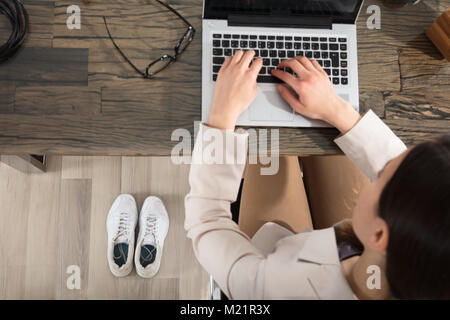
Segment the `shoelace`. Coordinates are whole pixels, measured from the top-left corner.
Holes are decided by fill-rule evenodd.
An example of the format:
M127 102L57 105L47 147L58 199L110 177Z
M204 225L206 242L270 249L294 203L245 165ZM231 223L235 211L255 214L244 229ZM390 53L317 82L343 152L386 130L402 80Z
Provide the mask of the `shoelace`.
M151 234L156 242L156 232L158 227L157 222L157 218L153 216L148 216L147 218L144 236L144 239L147 239Z
M123 236L128 239L128 227L129 229L128 220L128 214L126 213L120 213L119 220L119 224L117 233L114 241L116 241L119 237Z

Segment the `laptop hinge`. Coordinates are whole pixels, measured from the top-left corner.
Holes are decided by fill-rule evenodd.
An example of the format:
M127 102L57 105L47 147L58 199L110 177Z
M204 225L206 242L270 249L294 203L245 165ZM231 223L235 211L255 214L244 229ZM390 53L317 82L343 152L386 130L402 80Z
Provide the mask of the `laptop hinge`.
M228 26L240 26L269 27L292 28L301 28L324 29L332 29L332 21L331 17L315 17L289 16L285 15L281 16L267 15L228 15Z

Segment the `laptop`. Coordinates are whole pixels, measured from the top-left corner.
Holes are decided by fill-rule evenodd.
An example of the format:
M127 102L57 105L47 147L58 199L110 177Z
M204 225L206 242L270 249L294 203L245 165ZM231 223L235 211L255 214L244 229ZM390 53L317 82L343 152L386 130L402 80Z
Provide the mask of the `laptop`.
M359 112L358 75L356 23L363 0L204 0L202 46L202 121L208 120L218 72L226 57L233 55L236 50L255 50L257 57L263 58L263 66L257 80L259 93L251 105L240 117L236 124L241 126L294 127L326 127L330 125L320 121L306 118L297 113L284 101L275 88L280 80L272 76L270 71L278 65L281 60L301 56L317 60L327 73L338 94Z

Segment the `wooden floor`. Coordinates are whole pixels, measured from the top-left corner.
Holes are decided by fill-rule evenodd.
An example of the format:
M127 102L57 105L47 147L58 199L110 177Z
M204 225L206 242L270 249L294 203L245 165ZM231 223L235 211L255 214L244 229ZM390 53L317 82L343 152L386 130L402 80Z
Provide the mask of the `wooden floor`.
M23 174L0 163L0 299L207 299L209 295L209 277L195 259L191 243L183 229L184 217L184 197L188 191L188 166L173 165L169 158L92 157L54 157L48 158L48 172L44 174ZM106 217L113 200L121 193L130 193L134 195L140 207L147 196L156 195L162 198L168 210L171 224L165 244L161 268L156 277L152 279L139 278L134 270L128 277L117 279L110 273L106 258L107 239L106 230ZM78 265L81 270L81 290L67 290L67 266Z

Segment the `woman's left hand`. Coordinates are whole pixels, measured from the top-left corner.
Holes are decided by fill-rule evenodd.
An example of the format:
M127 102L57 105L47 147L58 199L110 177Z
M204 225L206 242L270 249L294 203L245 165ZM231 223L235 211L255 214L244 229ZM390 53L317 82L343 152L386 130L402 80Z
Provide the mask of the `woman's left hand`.
M218 74L213 101L208 123L209 126L224 130L234 130L236 122L241 113L247 109L250 104L255 98L257 94L257 76L262 67L262 59L258 58L251 63L255 53L253 50L244 52L240 50L232 57L227 57Z

